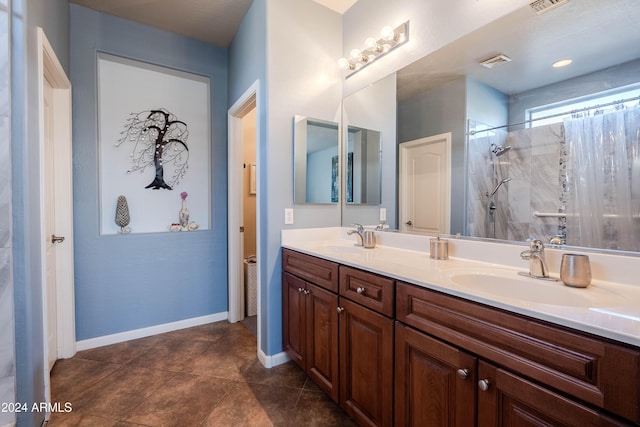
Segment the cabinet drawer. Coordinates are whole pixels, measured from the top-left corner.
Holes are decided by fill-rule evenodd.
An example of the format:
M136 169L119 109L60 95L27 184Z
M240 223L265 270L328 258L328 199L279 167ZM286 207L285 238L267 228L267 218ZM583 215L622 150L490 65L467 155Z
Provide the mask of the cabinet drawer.
M340 266L340 295L348 298L355 302L372 309L387 316L394 317L394 294L395 288L393 280L382 276L345 266Z
M338 264L333 262L287 249L283 249L282 256L282 269L288 272L336 293L338 292Z
M633 421L640 422L640 351L554 325L408 284L397 283L397 319L417 328L530 378Z

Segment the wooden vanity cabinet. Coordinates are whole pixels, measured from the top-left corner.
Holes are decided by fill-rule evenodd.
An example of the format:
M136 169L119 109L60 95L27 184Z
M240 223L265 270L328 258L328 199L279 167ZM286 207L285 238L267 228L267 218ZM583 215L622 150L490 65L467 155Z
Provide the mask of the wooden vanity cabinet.
M340 302L339 334L340 340L340 403L344 410L361 426L393 426L393 379L394 357L394 321L392 317L394 312L395 282L388 278L346 266L340 266L339 274Z
M296 273L299 269L305 272L309 282L285 270L282 275L283 289L283 347L288 356L305 371L308 376L337 403L339 394L338 339L338 295L311 282L316 279L310 271L320 272L321 282L329 282L329 286L337 290L337 264L291 251L283 250L283 269L287 265L294 265ZM308 258L312 258L310 268L304 268L303 264L309 261Z
M505 370L483 361L479 361L478 370L479 386L483 382L482 388L478 388L478 426L537 426L541 427L554 426L570 426L579 427L588 426L599 427L630 426L634 424L615 419L603 413L543 387Z
M476 408L477 358L457 348L400 323L396 321L395 332L396 338L395 357L395 425L417 427L429 426L454 427L466 427L476 425Z
M620 425L640 423L640 350L541 321L447 295L409 284L396 283L396 316L398 320L448 344L488 362L478 362L477 418L479 426L506 425ZM623 418L628 421L611 421L615 416Z

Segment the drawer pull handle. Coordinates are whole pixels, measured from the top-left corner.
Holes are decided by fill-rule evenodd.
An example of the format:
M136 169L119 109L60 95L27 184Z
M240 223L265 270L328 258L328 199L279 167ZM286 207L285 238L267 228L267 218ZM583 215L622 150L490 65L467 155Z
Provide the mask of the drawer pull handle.
M490 387L490 383L488 379L483 379L479 381L478 382L478 387L483 391L488 391L489 387Z
M365 293L366 289L363 287L358 287L356 290L357 293L362 295L363 294Z
M457 372L457 374L460 378L464 380L468 378L469 374L469 370L467 369L458 369Z
M343 312L344 312L345 309L341 307L337 307L337 311L339 315L340 314Z

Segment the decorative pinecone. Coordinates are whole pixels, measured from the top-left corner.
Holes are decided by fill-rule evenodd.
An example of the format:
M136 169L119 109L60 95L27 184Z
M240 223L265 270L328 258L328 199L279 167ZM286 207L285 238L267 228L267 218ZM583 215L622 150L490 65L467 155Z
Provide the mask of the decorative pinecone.
M124 232L125 227L129 224L130 220L130 216L127 201L124 195L120 195L117 201L117 205L115 215L115 223L120 226L122 231Z

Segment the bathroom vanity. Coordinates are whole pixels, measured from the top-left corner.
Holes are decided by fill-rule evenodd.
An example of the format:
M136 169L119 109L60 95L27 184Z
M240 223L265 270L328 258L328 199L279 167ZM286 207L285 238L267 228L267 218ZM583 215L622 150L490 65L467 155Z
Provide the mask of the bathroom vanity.
M515 271L470 260L429 261L428 253L381 246L371 250L354 247L350 241L324 237L322 241L297 240L283 237L283 334L285 351L333 399L361 425L395 426L416 425L486 426L491 425L635 425L640 424L640 318L626 308L619 311L627 314L623 328L610 307L619 293L630 291L625 297L630 307L639 302L636 287L611 288L595 284L584 293L558 285L540 284L530 303L520 302L513 295L501 296L502 286L491 289L481 282L505 283L504 275ZM530 285L510 277L512 287ZM585 311L585 305L602 309ZM552 293L558 290L557 304Z

